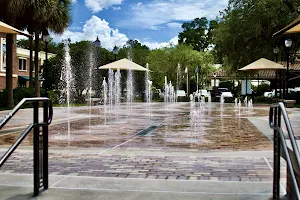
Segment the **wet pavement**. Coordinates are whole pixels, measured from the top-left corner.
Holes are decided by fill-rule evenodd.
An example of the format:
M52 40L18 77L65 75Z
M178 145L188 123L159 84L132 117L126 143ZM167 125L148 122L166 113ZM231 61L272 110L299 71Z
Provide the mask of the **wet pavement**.
M60 111L57 109L54 117L58 116L49 129L49 141L50 147L72 147L87 148L91 147L106 148L111 148L134 138L135 139L121 146L125 147L172 149L216 150L258 150L271 149L272 143L253 125L248 121L247 117L256 116L268 116L268 109L262 107L251 110L243 108L240 111L235 108L233 104L226 104L222 107L218 103L207 104L200 106L199 104L181 103L165 105L164 103L154 103L152 104L135 104L131 107L124 105L111 109L102 106L89 108L85 107L71 109L70 133L68 134L66 119L62 117L65 110ZM11 145L16 139L18 133L0 136L0 145ZM148 130L150 126L155 128L149 132L137 137L135 136L142 131ZM32 137L30 134L23 145L30 145L32 142ZM73 119L75 115L78 119Z
M51 176L64 176L112 178L154 180L171 180L202 181L267 183L269 190L272 186L272 165L273 147L272 142L249 118L256 119L267 124L269 108L265 106L255 107L252 111L246 108L236 109L233 104L226 104L222 106L218 103L207 103L203 106L198 104L184 103L171 104L157 103L148 104L136 103L131 106L121 105L112 109L103 106L91 107L79 107L71 108L70 131L69 135L65 108L55 108L53 122L49 128L49 172ZM0 175L21 174L32 174L33 169L32 154L32 135L29 134L21 146L7 161L0 170ZM21 131L13 129L12 133L0 132L0 156L16 139ZM24 110L18 118L9 125L8 130L13 127L21 128L30 121L31 110ZM284 183L286 172L286 168L283 162L281 172ZM296 121L300 115L292 115L292 119ZM1 111L0 116L4 116Z

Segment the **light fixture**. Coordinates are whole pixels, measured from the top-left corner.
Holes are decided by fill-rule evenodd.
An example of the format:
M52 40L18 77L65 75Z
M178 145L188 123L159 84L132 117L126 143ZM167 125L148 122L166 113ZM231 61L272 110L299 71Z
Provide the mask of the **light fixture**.
M285 41L285 45L288 49L289 48L292 46L292 40L290 39L286 39Z
M45 43L49 43L51 39L47 29L43 29L42 34L42 41Z
M274 48L273 49L274 54L278 54L280 50L279 49L277 46Z
M95 47L101 47L101 43L98 37L98 35L96 39L93 43Z
M116 55L118 54L119 48L115 45L113 49L113 54Z

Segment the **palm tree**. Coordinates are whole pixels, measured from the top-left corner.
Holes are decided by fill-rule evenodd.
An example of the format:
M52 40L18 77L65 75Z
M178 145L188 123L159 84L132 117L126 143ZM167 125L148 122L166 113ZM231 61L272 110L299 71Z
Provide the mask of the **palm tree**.
M39 72L38 68L39 64L38 62L39 42L39 36L42 30L46 28L56 33L61 33L68 27L70 20L71 16L70 11L70 7L71 3L70 0L49 0L45 1L41 0L24 0L27 2L26 4L24 16L31 16L27 22L27 28L30 34L34 32L35 40L35 62L34 60L35 68L35 86L36 96L40 96L40 91ZM32 71L29 72L32 74Z
M6 0L0 0L0 20L5 22L17 28L22 30L27 29L29 33L35 36L35 62L34 60L35 68L35 84L36 96L40 96L39 70L38 69L39 36L41 32L45 27L56 33L61 33L67 28L71 18L70 9L71 4L70 0ZM7 78L8 100L8 104L11 108L13 105L12 75L11 70L7 70ZM30 68L31 86L32 84L32 73L33 69L32 58L32 49L30 51ZM7 62L7 68L12 69L12 63ZM9 40L7 43L8 48L13 42ZM12 52L7 52L7 58L9 58ZM32 40L30 40L30 46L32 47Z

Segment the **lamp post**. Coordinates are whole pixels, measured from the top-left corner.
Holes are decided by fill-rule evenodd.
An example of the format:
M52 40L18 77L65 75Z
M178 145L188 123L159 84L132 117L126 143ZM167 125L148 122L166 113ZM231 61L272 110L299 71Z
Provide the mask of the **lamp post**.
M278 62L278 58L279 48L276 46L277 47L273 48L273 52L275 55L275 62L277 63ZM275 70L275 98L277 98L277 84L278 82L277 79L278 81L277 76L277 70ZM281 95L281 83L280 85L280 97ZM280 80L281 82L281 77ZM259 87L259 84L258 85Z
M115 61L116 61L116 57L118 53L119 49L115 44L115 47L113 49L113 53L115 57Z
M285 42L286 52L287 62L286 77L286 89L285 98L289 97L288 96L288 87L289 71L289 51L292 45L292 40L290 39L286 39Z
M98 37L98 35L96 39L93 43L95 47L101 47L101 43Z
M44 75L44 85L45 85L44 87L46 91L46 95L48 98L48 92L47 90L49 89L48 84L48 80L47 82L48 76L48 45L51 40L49 33L47 29L44 29L42 32L42 41L44 42L45 46L45 62L44 73L43 71ZM38 81L37 79L36 81Z
M215 73L213 74L214 80L214 90L213 88L214 92L215 97L216 95L216 80L217 74Z

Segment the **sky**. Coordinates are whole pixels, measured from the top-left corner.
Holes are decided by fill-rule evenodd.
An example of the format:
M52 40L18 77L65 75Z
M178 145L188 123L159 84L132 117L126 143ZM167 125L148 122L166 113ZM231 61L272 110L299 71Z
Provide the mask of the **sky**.
M191 21L196 18L207 17L209 20L214 19L219 15L219 11L225 10L229 0L72 0L72 19L69 28L61 35L50 34L55 42L61 42L63 39L70 38L72 42L84 40L95 41L98 35L102 46L111 51L115 45L119 47L123 46L128 39L135 39L146 45L152 49L164 47L171 44L176 45L178 42L178 33L182 31L181 24L187 21Z

